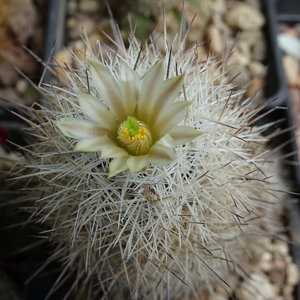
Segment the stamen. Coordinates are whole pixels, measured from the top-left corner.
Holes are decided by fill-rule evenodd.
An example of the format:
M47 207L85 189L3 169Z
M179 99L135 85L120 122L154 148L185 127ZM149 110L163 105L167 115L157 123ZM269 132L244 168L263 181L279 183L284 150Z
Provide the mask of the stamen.
M118 140L121 146L122 147L127 150L129 154L135 156L148 154L152 145L152 138L151 133L148 126L142 122L137 120L133 117L128 117L128 119L122 123L119 127L118 132Z

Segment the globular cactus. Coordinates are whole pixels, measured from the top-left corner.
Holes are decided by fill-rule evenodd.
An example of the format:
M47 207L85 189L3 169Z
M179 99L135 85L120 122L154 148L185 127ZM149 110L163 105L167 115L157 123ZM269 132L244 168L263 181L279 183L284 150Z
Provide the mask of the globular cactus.
M105 54L100 44L94 49L88 42L85 58L72 57L75 65L64 70L69 84L44 87L43 93L50 106L31 111L31 130L37 141L23 150L29 162L27 168L33 172L26 176L38 178L38 184L29 191L27 210L31 211L34 218L47 226L49 239L55 247L52 259L61 261L64 268L63 274L75 274L73 288L81 292L88 290L89 299L199 299L203 290L213 294L215 286L219 284L230 293L230 288L255 267L268 235L263 229L273 222L281 207L280 185L276 160L266 146L267 139L260 134L269 126L253 126L258 110L250 99L243 99L243 91L234 91L223 75L222 62L210 57L197 57L197 45L186 49L180 34L174 41L165 41L165 53L158 52L155 43L164 37L143 43L132 35L127 49L120 41L117 49Z

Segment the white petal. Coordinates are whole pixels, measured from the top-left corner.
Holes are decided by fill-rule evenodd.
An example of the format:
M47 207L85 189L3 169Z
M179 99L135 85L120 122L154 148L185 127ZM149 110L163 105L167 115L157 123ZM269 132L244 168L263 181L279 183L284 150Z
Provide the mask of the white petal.
M174 160L173 152L172 149L158 143L156 143L151 149L149 153L149 162L162 166L168 165L170 163Z
M180 75L165 80L165 81L161 83L161 85L158 90L158 92L156 96L157 97L153 111L154 116L158 114L162 109L167 109L168 106L173 103L178 96L180 92L182 89L184 81L184 75Z
M119 85L111 74L110 70L101 64L94 62L90 61L90 67L92 80L98 92L105 102L106 102L116 119L125 120L126 116L125 111L122 105L120 88Z
M99 126L92 122L87 120L78 119L72 118L64 117L55 122L56 125L64 135L70 137L79 139L82 138L91 138L98 137L104 135L108 133L108 130Z
M103 103L100 102L100 100L92 95L80 92L79 92L78 96L78 100L81 108L84 113L91 118L94 122L98 124L102 127L106 128L112 131L116 131L118 126L115 118L112 114Z
M148 163L149 155L142 155L140 156L130 156L127 161L127 166L128 164L129 169L132 173L136 173L136 172L140 171L148 165Z
M125 110L128 116L133 116L136 106L139 95L140 79L135 71L128 67L126 63L124 63L122 67L121 73L121 77L119 81L120 88L122 97L121 98L122 103Z
M79 141L76 146L74 150L76 151L89 152L93 152L100 151L105 147L111 147L115 146L115 145L114 141L113 141L106 136L102 136L100 137L90 138L86 138Z
M156 94L158 93L160 85L161 85L164 79L164 61L160 61L149 69L146 73L143 79L138 104L138 112L137 116L139 119L147 124L149 121L151 115L151 111L149 111L148 107L154 107L157 99Z
M176 145L180 145L188 142L196 138L203 133L189 126L174 126L168 133L170 134L174 141Z
M177 124L184 119L188 110L190 103L191 102L185 101L179 101L172 104L166 109L160 111L157 117L155 122L151 127L151 131L154 136L154 141L156 141L166 134L170 130Z
M115 158L128 155L127 151L122 148L116 146L114 141L105 136L97 138L80 140L77 144L74 150L74 151L89 152L96 152L100 151L101 153L101 157L102 159L109 158Z
M123 156L127 156L128 154L128 152L124 149L120 147L113 145L115 146L109 147L103 147L101 150L101 157L102 159L107 158L115 158Z
M110 178L115 175L124 171L127 169L128 169L127 162L128 156L121 156L123 157L114 158L110 163L109 168L110 170L108 178Z
M172 137L168 132L167 134L162 137L159 141L159 143L167 147L171 148L175 148L176 146L176 144Z

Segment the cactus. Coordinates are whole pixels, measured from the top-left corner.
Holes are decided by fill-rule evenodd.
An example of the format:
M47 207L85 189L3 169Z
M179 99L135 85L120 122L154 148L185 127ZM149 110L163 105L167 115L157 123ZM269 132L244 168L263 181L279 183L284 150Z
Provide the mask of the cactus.
M170 42L165 31L165 52L158 51L155 44L158 39L143 43L131 35L128 48L118 40L117 49L108 54L102 51L102 44L95 49L87 41L87 53L84 59L73 56L74 65L64 70L68 85L47 85L42 91L50 106L29 111L28 122L37 141L23 149L28 161L27 168L33 171L27 176L37 178L38 182L29 192L27 209L35 220L45 224L49 238L55 248L52 259L61 261L64 268L63 274L75 274L73 289L77 289L79 294L88 290L89 298L107 299L199 299L203 290L213 294L216 285L220 285L229 293L236 283L255 267L269 235L264 229L281 211L281 197L278 164L271 151L266 148L267 138L261 135L268 126L254 126L255 117L259 110L250 99L243 99L243 91L234 91L223 75L223 64L212 57L197 57L197 45L185 48L185 33ZM139 144L130 144L137 139Z

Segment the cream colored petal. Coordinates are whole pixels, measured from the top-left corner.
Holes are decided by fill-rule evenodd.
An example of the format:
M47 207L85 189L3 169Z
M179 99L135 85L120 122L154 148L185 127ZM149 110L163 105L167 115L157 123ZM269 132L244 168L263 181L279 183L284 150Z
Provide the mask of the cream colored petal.
M176 144L172 137L169 133L165 134L159 141L159 143L167 147L171 148L175 148L176 146Z
M162 137L177 124L184 119L188 110L190 103L191 102L185 101L179 101L172 104L166 109L160 111L155 122L151 127L151 131L154 136L154 141L156 141Z
M133 173L135 173L140 171L148 165L148 163L149 155L143 155L139 156L130 156L127 161L127 166L128 164L129 170Z
M101 137L90 138L86 138L79 141L76 146L74 150L77 151L87 152L91 152L102 151L103 148L106 148L115 146L115 145L114 141L113 141L106 136L99 136Z
M102 159L109 158L115 158L128 155L127 151L121 148L116 146L114 142L107 137L103 136L98 138L80 140L77 144L74 150L74 151L89 152L95 152L100 151L101 153L101 157Z
M122 96L121 99L124 109L126 112L128 116L133 116L136 107L138 96L139 98L140 79L135 71L130 68L125 62L122 67L121 74L119 82L121 93Z
M203 133L201 133L201 132L192 127L188 126L174 126L168 133L170 134L174 141L176 145L180 145L188 142L196 138Z
M149 162L155 164L162 166L168 165L169 164L174 160L173 151L172 149L158 143L156 143L151 149L149 153Z
M127 161L128 157L129 156L123 156L121 157L115 158L110 162L109 169L109 174L108 178L110 178L117 174L122 172L128 169Z
M108 130L97 125L93 122L86 120L72 118L64 117L59 119L59 120L55 122L56 125L62 133L66 136L78 139L85 138L92 138L102 136L108 133Z
M156 94L158 93L160 86L163 82L165 73L164 68L164 63L165 62L161 61L151 67L146 73L142 81L141 89L138 104L138 111L137 118L146 123L149 123L151 112L148 107L154 107L157 99Z
M154 120L156 115L163 109L168 109L168 106L172 104L178 96L180 92L182 89L184 82L184 75L180 75L165 80L165 81L161 83L161 85L158 90L158 92L156 96L155 103L153 100L153 104L155 104L154 108L150 107L149 108L153 114Z
M128 152L124 149L114 145L115 146L107 147L103 147L101 150L101 157L102 159L109 158L115 158L123 156L127 156L128 154Z
M119 85L112 75L109 69L102 65L96 62L90 61L90 67L92 80L98 92L103 99L106 103L116 119L125 120L126 118L126 114L124 109L122 105L121 97L121 93Z
M106 128L112 131L117 131L118 125L115 118L112 114L103 103L100 102L100 100L92 95L80 92L79 92L78 96L78 100L81 108L83 112L87 115L96 123L102 127Z

